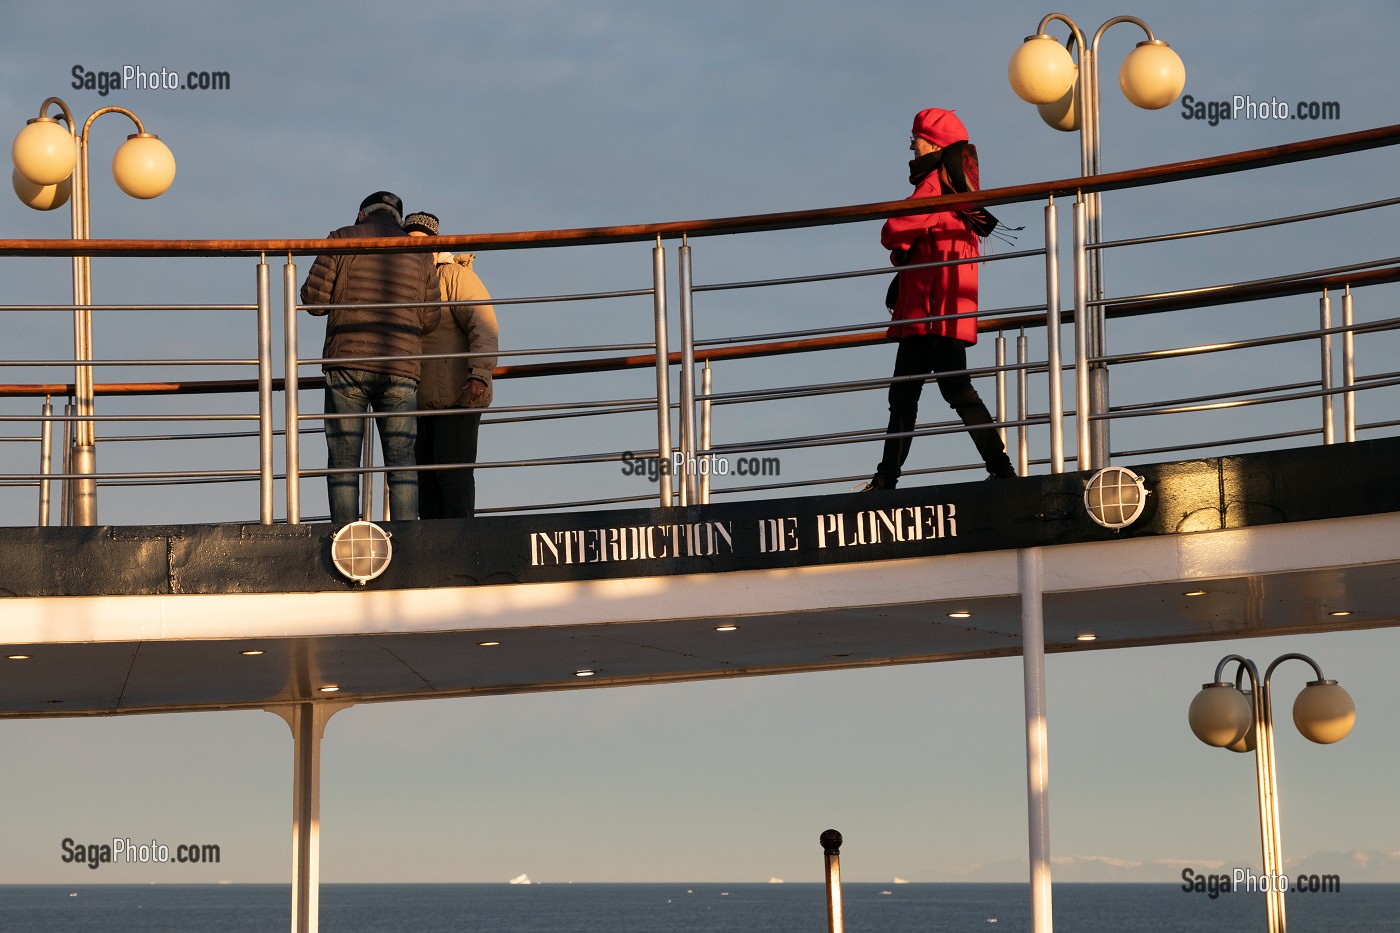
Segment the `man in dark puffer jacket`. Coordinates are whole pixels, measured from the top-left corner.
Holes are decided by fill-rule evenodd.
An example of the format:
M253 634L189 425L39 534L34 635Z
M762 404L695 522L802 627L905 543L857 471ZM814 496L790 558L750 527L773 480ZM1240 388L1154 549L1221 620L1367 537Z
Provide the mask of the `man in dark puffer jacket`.
M329 315L323 352L326 381L325 413L354 416L372 409L379 414L416 411L422 336L436 328L441 311L436 307L356 308L359 304L409 304L441 301L438 279L429 253L321 255L316 259L300 292L303 305L336 304L334 309L309 309L314 316ZM377 418L385 465L389 468L389 516L395 520L418 519L417 477L414 456L416 418L412 415ZM362 201L356 224L332 231L327 238L408 237L401 227L402 202L395 194L380 190ZM360 465L365 420L357 416L325 419L328 469L357 469ZM334 473L327 477L332 521L338 527L356 520L359 514L356 473Z

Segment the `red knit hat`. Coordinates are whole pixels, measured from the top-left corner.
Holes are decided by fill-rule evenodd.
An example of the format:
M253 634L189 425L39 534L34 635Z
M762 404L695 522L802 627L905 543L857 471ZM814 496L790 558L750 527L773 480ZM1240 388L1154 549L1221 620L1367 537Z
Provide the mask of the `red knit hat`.
M965 127L953 111L936 108L929 108L918 113L914 119L912 133L940 148L944 148L956 142L969 140L969 135Z

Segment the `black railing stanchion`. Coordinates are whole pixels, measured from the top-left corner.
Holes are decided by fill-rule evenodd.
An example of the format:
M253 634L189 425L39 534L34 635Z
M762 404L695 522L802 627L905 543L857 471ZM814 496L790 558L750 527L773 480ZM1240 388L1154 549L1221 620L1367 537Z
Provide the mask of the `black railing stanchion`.
M299 376L297 324L297 276L296 267L289 253L284 269L283 281L284 339L285 429L284 434L287 523L300 524L299 491L300 472L299 463Z
M269 525L274 523L273 412L272 385L272 337L269 267L264 254L256 268L259 447L259 478L260 524Z
M825 871L828 915L828 933L843 933L843 913L841 897L839 850L843 840L841 835L836 829L828 829L821 834L820 841L824 851Z
M658 486L660 507L672 506L673 482L670 467L672 453L669 390L669 357L665 257L665 251L658 236L652 251L653 263L653 282L658 434Z

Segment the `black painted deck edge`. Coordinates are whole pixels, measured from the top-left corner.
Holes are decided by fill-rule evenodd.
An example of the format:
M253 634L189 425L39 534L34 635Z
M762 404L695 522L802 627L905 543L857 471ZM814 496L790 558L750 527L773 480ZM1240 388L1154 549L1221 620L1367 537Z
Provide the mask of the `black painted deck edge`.
M363 588L383 590L617 578L823 565L1199 532L1400 511L1400 437L1149 465L1125 464L1145 477L1150 494L1146 513L1130 528L1116 533L1090 522L1081 503L1086 474L1039 475L1018 479L667 509L656 508L490 517L472 520L388 523L394 551L390 569ZM319 592L355 589L330 565L330 525L266 526L253 524L0 529L0 597ZM532 534L719 522L732 531L733 546L711 555L540 566L532 563ZM854 526L858 512L941 507L956 521L956 536L841 546L830 531L821 549L817 530L840 514ZM777 519L796 548L778 551L760 541L760 523Z

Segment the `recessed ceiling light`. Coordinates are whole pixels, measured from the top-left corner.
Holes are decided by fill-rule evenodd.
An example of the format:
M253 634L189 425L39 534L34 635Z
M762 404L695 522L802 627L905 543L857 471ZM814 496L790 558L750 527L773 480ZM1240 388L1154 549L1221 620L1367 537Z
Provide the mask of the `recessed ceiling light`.
M1203 590L1192 590L1184 593L1183 595L1189 597L1197 597L1207 595L1207 591Z
M31 655L21 654L13 654L7 656L7 659L12 660L26 660L31 658Z
M330 693L337 692L341 689L339 685L331 684L320 686L319 692L326 693Z
M477 646L482 647L493 647L498 646L502 643L498 641L482 641L477 643Z
M1329 612L1329 616L1336 617L1346 617L1351 615L1352 611L1340 610Z
M575 677L590 677L595 675L595 671L588 669L583 669L575 671Z
M260 649L251 649L247 650L244 650L239 653L243 656L259 656L264 654L264 651Z
M715 632L732 632L737 630L738 626L734 624L726 624L715 627Z
M1082 633L1076 636L1076 640L1084 642L1094 641L1097 637L1097 635L1093 633Z
M973 613L969 611L961 610L947 613L948 618L960 619L964 619L972 617Z

